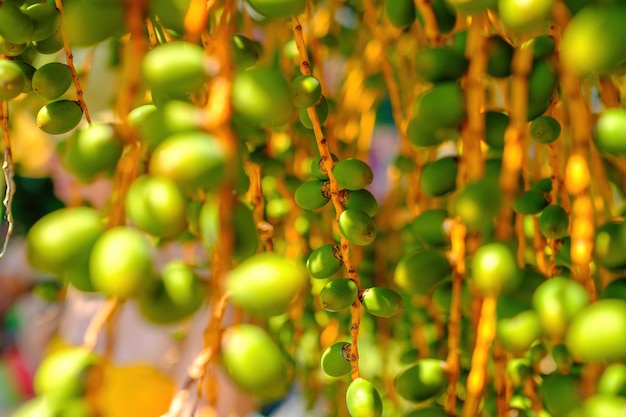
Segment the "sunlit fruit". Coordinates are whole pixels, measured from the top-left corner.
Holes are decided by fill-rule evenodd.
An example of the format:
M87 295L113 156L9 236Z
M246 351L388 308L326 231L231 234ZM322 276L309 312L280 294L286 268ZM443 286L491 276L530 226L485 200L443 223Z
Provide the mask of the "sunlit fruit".
M12 61L3 59L4 60L0 60L0 99L11 99L16 97L23 92L22 91L26 82L24 75L20 67Z
M81 107L76 101L68 100L58 100L47 104L42 107L37 114L36 121L39 128L46 133L53 134L61 134L66 133L75 128L82 118L83 112Z
M607 395L616 395L622 397L626 397L626 364L622 363L612 363L605 368L598 380L597 389L598 394Z
M306 2L303 0L247 0L247 3L259 14L268 18L275 18L288 17L291 15L297 15L304 11Z
M34 29L33 20L15 4L12 2L7 1L0 4L0 35L9 42L16 43L16 44L25 43L31 39Z
M292 115L293 107L289 85L280 72L265 68L252 68L238 73L233 81L232 92L232 103L234 110L252 121L268 126L279 126L287 122Z
M502 319L498 320L497 327L497 338L505 349L515 354L522 354L528 350L534 341L541 337L542 333L541 323L536 312L532 310L527 310L516 315L510 318Z
M508 246L502 243L490 243L480 247L473 256L471 262L471 272L474 285L485 294L493 295L497 295L515 290L521 281L521 274L514 254Z
M534 0L530 1L516 0L498 0L498 12L500 17L505 25L510 28L519 31L532 30L547 24L553 4L553 0Z
M600 115L597 122L594 138L596 146L601 151L617 155L621 155L626 154L626 109L619 107L604 110Z
M348 158L338 162L333 169L333 173L337 182L340 186L349 190L356 190L365 188L373 182L373 172L371 167L365 162L361 160L352 158Z
M465 118L465 102L463 96L463 90L457 83L451 82L439 83L419 97L417 98L415 114L431 128L457 128Z
M338 220L339 229L349 242L355 245L362 246L368 245L372 243L376 237L377 233L377 229L375 221L366 213L359 209L347 209L342 212L339 217Z
M375 386L368 380L361 378L357 378L350 383L346 392L346 404L351 417L381 417L383 413L383 405L381 397Z
M204 60L204 51L200 46L190 43L180 41L159 45L151 50L144 56L142 68L146 81L151 88L161 91L166 91L171 94L182 94L196 91L201 88L205 81Z
M383 287L372 287L364 290L361 297L361 303L367 312L378 317L391 317L402 311L404 307L401 295L392 289Z
M314 210L324 207L330 200L330 195L328 182L320 180L312 180L303 183L297 188L294 194L294 200L300 207L306 210Z
M49 3L35 3L23 9L23 12L29 17L33 24L33 31L30 37L30 41L40 41L52 35L59 27L61 23L61 15L55 6Z
M394 282L400 287L413 293L419 294L423 295L427 293L450 274L452 269L444 253L438 250L431 249L425 250L417 250L406 255L400 260L395 269Z
M345 357L349 357L350 347L350 343L344 342L338 342L329 346L324 352L321 357L321 366L323 371L328 375L332 377L341 377L351 372L351 364Z
M250 67L256 63L259 59L260 53L255 42L249 38L240 34L233 35L231 44L232 48L233 60L236 68L243 69Z
M314 106L320 101L322 94L321 84L318 79L310 75L301 75L293 80L290 87L292 100L295 106L299 108L304 108Z
M422 402L436 397L443 393L447 387L449 382L445 362L437 359L422 359L398 375L394 381L394 386L398 395L407 400L413 402Z
M357 296L358 290L356 283L351 279L346 278L344 279L337 279L329 282L324 286L320 292L319 299L321 306L328 311L340 311L349 308L354 302Z
M311 277L321 279L328 278L337 273L343 264L341 257L341 251L339 245L329 244L325 244L312 251L307 260L306 267L308 272Z

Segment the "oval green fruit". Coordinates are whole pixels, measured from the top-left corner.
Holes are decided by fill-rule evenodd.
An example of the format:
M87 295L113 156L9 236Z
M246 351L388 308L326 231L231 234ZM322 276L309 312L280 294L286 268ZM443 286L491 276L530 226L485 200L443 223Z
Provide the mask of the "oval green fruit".
M599 266L610 269L620 269L626 266L626 253L623 249L626 242L626 224L622 221L609 221L599 226L596 230L596 234L594 243L593 256L594 262Z
M226 152L221 142L212 135L201 131L190 131L172 135L159 144L155 149L151 157L149 167L150 174L169 178L185 191L197 191L197 189L211 190L217 187L225 176Z
M549 107L556 89L558 82L557 73L553 62L548 59L544 59L535 61L528 77L528 97L527 120L533 120L543 114Z
M441 247L445 247L450 245L450 237L445 228L445 224L449 217L447 210L443 209L429 209L422 212L415 218L411 224L411 229L419 240L430 246Z
M132 224L145 231L155 236L166 238L170 238L178 235L187 229L187 199L173 181L165 177L158 177L147 175L142 175L134 180L127 192L125 199L125 207L127 215Z
M240 34L234 34L231 42L234 66L238 69L245 69L250 67L257 63L260 56L260 52L255 41L252 40Z
M440 134L438 130L431 127L428 122L419 117L413 117L409 122L406 133L409 140L414 147L419 150L423 150L435 147L445 141L446 139L445 135Z
M465 100L463 90L457 83L451 82L443 82L437 84L418 98L415 107L415 115L430 127L434 129L439 128L449 128L454 129L460 126L465 117Z
M416 55L415 64L417 75L423 82L437 83L447 81L454 81L461 77L466 71L468 66L468 62L464 55L452 48L448 47L433 47L429 48L420 48ZM399 1L395 0L387 3L399 3Z
M80 1L76 2L70 2L64 6L63 21L63 31L69 42L74 46L89 46L103 41L114 36L120 36L127 32L125 17L125 9L123 3L114 1L109 2L89 1Z
M11 2L6 1L1 3L0 4L0 36L10 43L20 44L28 42L31 38L34 30L33 20L15 4Z
M505 349L513 354L520 355L527 351L533 343L542 336L542 329L540 320L537 314L534 310L526 310L510 318L502 318L497 321L497 338Z
M26 80L23 71L17 64L10 60L2 59L0 62L0 99L5 100L14 98L21 94L25 86Z
M363 291L361 297L361 303L367 312L375 316L389 318L401 312L404 308L403 300L401 295L392 289L381 287L371 287Z
M322 162L322 155L318 155L312 159L310 169L311 175L318 179L323 180L328 180L328 173L326 170L325 163ZM332 164L333 168L339 160L339 159L335 154L331 153L331 157L333 162Z
M222 334L220 355L222 364L231 380L239 387L251 394L267 402L276 400L286 395L290 387L290 383L293 377L287 360L279 347L263 328L250 324L239 324L226 328Z
M51 273L61 273L79 259L87 258L94 244L98 238L105 230L105 224L99 212L93 208L83 207L62 208L46 215L37 221L28 232L26 240L26 250L28 261L34 268Z
M548 205L541 213L539 220L539 228L542 235L548 239L558 239L567 236L569 225L569 217L564 208L558 205Z
M232 107L238 113L256 123L272 127L284 125L291 118L293 107L289 85L280 72L266 68L254 68L237 73L233 81L232 90Z
M333 173L336 181L343 188L350 190L357 190L365 188L372 183L374 176L372 169L367 163L361 160L353 158L348 158L338 162L333 169Z
M291 303L304 289L309 281L306 272L302 265L279 254L267 252L256 254L237 265L226 277L226 287L230 294L230 299L233 304L253 314L266 317L285 313Z
M513 205L513 209L516 213L524 215L532 215L537 214L544 210L548 204L544 193L540 191L531 189L524 192L514 201Z
M57 30L48 37L39 41L32 42L31 45L34 50L41 54L47 55L54 54L64 48L63 37L60 31L61 30Z
M518 0L498 0L498 13L504 25L509 28L516 31L527 31L542 27L543 25L547 25L550 18L550 14L554 1L552 0L534 0L530 1Z
M597 393L603 395L614 395L622 397L626 397L626 364L622 363L612 363L605 368L597 383Z
M0 54L2 54L11 57L15 57L21 55L27 47L27 43L18 44L12 43L7 41L0 36Z
M335 377L340 377L349 374L351 371L351 364L346 358L350 351L350 343L344 342L338 342L329 346L323 353L321 359L321 368L328 376Z
M485 141L489 146L491 148L500 150L504 148L505 138L505 134L510 122L509 116L505 113L492 110L484 112L485 118Z
M40 41L52 35L61 25L61 15L54 5L47 3L35 3L23 9L23 11L31 20L33 24L33 31L30 38L30 42Z
M368 216L372 217L376 215L379 209L377 200L373 194L366 189L350 190L345 189L340 191L340 195L344 208L348 210L353 209L359 209L365 212Z
M176 95L197 91L202 87L205 81L204 50L198 45L192 43L179 41L157 45L145 55L142 65L143 75L150 88Z
M340 214L338 220L339 230L348 241L354 245L363 246L369 245L375 240L377 233L377 229L375 221L366 213L359 209L347 209Z
M601 151L616 155L622 155L626 154L626 109L619 107L606 109L601 113L597 121L594 138L596 146Z
M36 121L38 127L47 134L61 134L66 133L75 128L79 123L82 118L83 112L78 102L69 100L58 100L47 104L42 107L37 114Z
M545 144L552 143L559 138L561 131L561 126L557 119L550 116L540 116L533 120L530 126L530 135L532 139L540 143Z
M358 289L356 284L352 279L346 278L333 280L325 284L325 285L320 292L319 297L320 304L325 310L333 312L340 311L349 308L354 302L358 293Z
M446 363L440 360L427 358L429 359L420 359L417 363L405 370L396 377L394 381L394 386L397 394L408 401L415 402L423 402L441 395L446 389L449 383L448 375L446 369Z
M626 301L617 299L604 299L588 305L576 313L571 322L566 335L566 344L576 359L584 361L609 361L626 359Z
M315 249L309 256L306 263L306 267L309 274L312 278L321 279L329 278L337 272L338 272L343 264L341 257L340 245L330 244L325 244Z
M322 95L319 101L315 106L315 111L320 125L323 125L327 119L329 114L329 104L327 99ZM299 109L299 119L304 126L309 129L313 129L313 123L310 118L307 108L303 107Z
M415 15L416 11L414 2L411 0L385 0L384 5L385 13L391 24L396 27L402 29L410 26L415 20Z
M435 249L419 249L404 256L398 263L395 269L394 276L394 282L400 287L412 293L420 295L425 295L440 282L446 278L452 271L451 266L443 252Z
M247 0L248 4L259 14L267 18L281 18L288 17L292 15L298 15L304 11L306 3L306 0Z
M357 378L350 383L346 392L346 402L349 413L351 417L381 417L383 413L383 405L382 400L378 391L372 383L362 378Z
M290 87L292 101L297 108L307 108L316 105L320 100L322 96L322 89L319 80L315 77L311 75L300 75L293 80Z
M154 248L145 235L136 229L125 226L116 226L103 233L96 242L91 252L89 264L91 277L93 285L97 290L107 296L112 296L126 299L138 296L151 282L154 278L153 264L154 260Z
M420 189L426 196L433 197L441 197L455 190L458 168L458 157L448 156L424 165L419 181Z
M504 78L511 75L511 65L514 53L514 47L499 35L493 35L488 37L486 41L487 63L486 72L493 77L498 78Z
M517 261L513 252L506 244L495 242L481 246L474 254L471 260L471 273L474 285L485 295L497 295L510 292L516 289L520 283L522 275L520 270L517 265Z
M330 200L328 181L318 180L312 180L303 183L297 188L294 194L294 199L297 205L306 210L315 210L324 207Z

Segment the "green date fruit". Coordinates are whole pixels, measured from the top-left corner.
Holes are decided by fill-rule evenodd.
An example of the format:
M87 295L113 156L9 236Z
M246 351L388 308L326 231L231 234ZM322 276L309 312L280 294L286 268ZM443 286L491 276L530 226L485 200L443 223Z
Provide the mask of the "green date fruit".
M539 220L539 228L542 235L548 239L558 239L567 236L569 225L569 216L563 207L556 205L549 205L541 213Z
M127 299L136 297L148 287L154 278L153 264L155 255L153 246L146 236L136 229L125 226L116 226L104 232L95 243L91 252L89 266L93 286L104 295Z
M379 392L373 384L367 380L362 378L357 378L350 383L346 392L346 402L349 413L351 417L381 417L383 413L383 404Z
M226 277L226 287L230 294L230 299L233 304L253 314L266 317L285 313L291 303L304 289L308 283L308 279L305 269L301 264L276 253L267 252L256 254L237 265Z
M468 184L461 190L457 193L453 203L454 207L454 214L458 215L461 221L467 226L469 230L489 230L493 225L495 216L499 213L501 204L502 192L496 183L491 178L483 178L479 180Z
M498 13L502 21L505 26L516 31L527 31L542 27L542 25L547 25L553 5L553 0L534 0L530 1L518 0L498 0Z
M58 100L47 104L42 107L37 114L36 121L38 127L44 132L50 134L61 134L66 133L75 128L79 123L83 116L83 112L78 102L70 100Z
M306 0L247 0L248 4L259 14L267 18L284 18L293 15L298 15L303 12L306 4Z
M544 193L537 190L530 189L524 192L514 201L513 205L513 209L516 213L524 215L532 215L537 214L544 210L548 204Z
M307 108L315 105L319 103L322 97L322 91L321 84L317 78L311 75L301 75L294 79L291 84L290 88L292 101L297 108Z
M376 215L379 209L377 200L373 194L366 189L361 189L357 190L342 190L340 193L343 205L346 210L359 209L366 213L368 216L372 217Z
M232 106L236 112L253 122L271 127L280 126L289 121L293 112L293 107L289 85L280 72L266 68L253 68L237 73L233 81L232 90Z
M337 273L343 264L341 257L341 253L339 245L329 244L325 244L315 249L309 256L306 263L306 267L309 274L312 278L321 279L328 278Z
M389 318L401 312L404 308L403 300L401 295L392 289L381 287L372 287L367 289L363 290L361 297L361 303L367 312L375 316Z
M626 412L626 398L618 396L597 394L586 398L580 410L580 414L575 414L575 416L590 417L622 417ZM579 413L577 409L575 413Z
M415 16L416 10L414 2L411 0L384 0L384 6L386 15L392 25L402 29L410 26L415 20Z
M260 57L260 52L255 42L252 40L240 34L234 34L231 43L232 49L233 61L236 68L242 70L250 67L257 63Z
M424 82L437 83L447 81L454 81L460 78L466 71L468 66L468 62L464 55L453 49L448 47L433 47L429 48L420 48L416 55L415 63L417 76ZM399 2L391 0L387 3L394 3Z
M32 82L33 91L39 96L50 101L56 99L65 93L72 84L72 74L68 65L58 62L50 62L37 69L33 75Z
M626 364L622 363L612 363L605 368L597 382L597 393L603 395L614 395L622 397L626 397Z
M33 267L42 271L53 273L61 273L79 259L88 257L92 247L98 238L105 230L105 224L99 212L93 208L83 207L73 207L71 208L64 208L50 213L41 218L32 226L27 235L26 250L28 261Z
M1 3L0 4L0 36L10 43L21 44L28 42L30 40L34 30L33 20L15 4L6 1Z
M419 150L425 150L439 145L447 139L445 135L441 133L441 131L431 127L427 121L423 120L419 117L412 117L409 122L406 133L409 140L414 147Z
M486 47L488 59L487 62L486 72L493 77L498 78L504 78L511 75L511 67L514 51L514 47L499 35L492 35L486 39Z
M61 26L61 15L54 5L47 3L35 3L22 10L31 20L33 24L33 31L30 38L30 41L40 41L49 37Z
M447 210L443 209L431 209L429 210L425 210L416 217L411 225L411 229L419 240L430 246L441 247L445 247L450 245L450 237L448 233L445 229L445 223L449 217Z
M330 195L328 183L327 181L319 180L312 180L303 183L297 188L294 194L294 199L297 205L306 210L315 210L324 207L330 200Z
M317 155L316 157L312 159L310 169L311 175L318 179L323 180L329 180L328 172L326 170L325 163L323 163L321 155ZM333 162L332 164L333 168L339 160L339 159L335 154L331 153L331 158Z
M608 153L616 155L622 155L626 154L626 109L619 107L617 108L610 108L603 111L599 117L596 125L594 137L595 143L599 150Z
M155 47L146 54L143 60L142 69L145 80L152 89L174 95L198 91L203 85L206 78L204 66L204 50L199 45L180 41L162 44Z
M35 41L31 43L32 48L36 51L41 54L47 55L54 54L64 48L63 36L59 30L55 30L51 35L46 38L39 41Z
M553 62L547 59L535 61L528 77L528 95L527 120L531 121L540 116L549 108L551 102L558 83L558 77Z
M584 361L603 361L626 360L626 301L617 299L604 299L588 305L578 311L572 319L566 335L566 343L575 358Z
M200 131L191 131L172 135L159 144L155 149L150 159L149 170L150 174L169 178L177 184L183 191L197 191L197 189L212 190L220 184L225 174L226 152L221 143L211 134Z
M239 387L249 393L267 402L279 399L287 394L293 376L288 362L280 348L263 328L250 324L238 324L226 328L222 334L220 355L222 364L231 380Z
M448 156L424 165L419 181L420 189L424 194L430 197L441 197L455 190L458 170L458 157Z
M2 59L0 62L0 99L5 100L14 98L21 94L26 84L26 80L23 72L20 66L13 61Z
M145 231L155 236L166 238L173 237L187 230L187 199L173 181L165 177L159 177L143 175L134 180L127 192L125 199L125 207L127 215L132 224Z
M0 37L0 53L7 56L12 57L18 56L23 53L26 48L27 44L25 43L19 44L8 42L4 38Z
M329 114L329 104L327 99L322 95L319 101L315 106L315 111L320 125L323 125L327 119ZM308 108L302 107L298 111L300 121L306 128L310 129L314 129L312 120L311 120L308 112Z
M358 246L366 246L372 243L375 239L377 235L377 229L375 221L366 213L359 209L347 209L340 214L338 220L339 229L343 236L351 243Z
M430 127L434 129L439 128L458 128L465 118L465 100L462 88L456 82L444 82L437 84L432 88L417 98L415 105L415 115Z
M540 116L533 120L530 126L530 134L531 138L539 143L546 144L554 142L560 136L561 130L561 126L557 119L550 116Z
M395 269L394 278L394 282L400 287L414 294L425 295L440 282L446 278L453 271L443 251L432 249L426 249L424 250L417 250L406 255L399 261Z
M499 319L497 323L497 338L506 350L515 354L520 355L527 351L533 343L542 336L542 329L540 320L537 314L534 310L526 310L510 318Z
M325 310L333 312L344 310L350 307L354 302L358 293L358 289L356 284L352 279L346 278L333 280L325 284L325 285L320 292L319 297L320 304Z
M323 353L321 359L321 365L322 369L328 376L335 377L341 377L350 373L351 369L351 365L348 359L350 352L350 343L344 342L338 342L329 346Z
M353 158L348 158L338 162L333 169L333 173L336 180L340 187L350 190L357 190L365 188L371 184L374 177L372 169L367 163L361 160Z
M427 358L420 360L397 376L394 381L394 386L397 394L406 400L413 402L423 402L441 395L446 389L449 383L448 375L446 369L446 363L440 360Z
M492 110L484 112L485 118L485 141L489 146L491 148L500 150L504 148L505 140L505 134L510 122L509 116L505 113Z
M506 244L495 242L483 245L475 252L471 260L471 273L474 285L484 294L497 296L503 293L510 293L518 287L521 281L522 275L520 270L517 265L517 261L513 252Z
M64 34L72 45L84 47L96 44L114 36L120 36L127 32L125 16L125 9L122 2L77 1L73 1L64 6L63 23Z

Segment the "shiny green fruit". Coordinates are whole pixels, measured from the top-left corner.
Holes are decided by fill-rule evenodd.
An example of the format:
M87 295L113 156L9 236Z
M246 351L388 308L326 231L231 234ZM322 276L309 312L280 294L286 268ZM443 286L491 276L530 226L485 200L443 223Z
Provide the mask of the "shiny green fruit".
M499 319L497 323L497 338L505 349L513 354L520 355L527 351L533 343L542 336L542 329L540 320L536 312L532 310L527 310L516 315L510 318L503 319Z
M375 221L366 213L359 209L346 209L339 215L338 222L339 229L343 236L352 244L360 246L365 246L371 244L377 236L377 229Z
M588 305L578 311L573 318L567 331L566 343L575 358L584 361L599 361L626 360L626 301L617 299L604 299Z
M505 140L505 134L510 122L509 116L505 113L497 111L489 110L484 113L485 117L485 136L484 140L488 144L490 148L500 150L504 148Z
M504 25L508 28L518 31L527 31L539 28L548 24L550 18L550 14L554 1L552 0L534 0L530 1L518 0L498 0L498 13Z
M543 144L551 143L558 139L562 130L559 121L550 116L540 116L533 120L530 126L530 135L533 140Z
M125 226L116 226L104 232L95 243L91 252L89 264L92 283L97 290L105 295L125 299L136 297L149 285L154 275L153 265L154 259L154 249L151 243L145 235L136 229Z
M590 302L590 298L585 288L580 284L570 279L562 277L554 277L541 284L535 291L532 302L535 310L538 314L545 334L551 338L559 339L564 336L573 317Z
M538 214L545 209L548 204L544 193L537 190L530 189L524 192L514 201L513 205L513 209L516 213L524 215L531 215Z
M443 393L447 388L449 381L445 362L437 359L421 359L416 364L405 370L396 377L394 381L394 386L397 394L401 397L408 401L415 402L421 402L435 398Z
M450 156L425 164L419 180L420 189L427 197L441 197L455 190L458 170L458 158Z
M455 28L457 20L457 12L448 0L433 0L431 4L439 32L442 34L448 34ZM414 15L423 28L425 25L424 19L420 11L417 8Z
M45 397L49 407L58 412L67 402L84 395L86 391L90 370L97 364L98 358L91 350L81 347L71 347L51 354L43 359L36 372L33 381L35 393Z
M306 263L307 270L312 278L322 279L330 277L340 270L343 263L341 259L341 251L339 245L329 244L325 244L315 249L309 256Z
M438 130L431 127L428 122L419 117L412 117L409 122L406 133L409 140L414 147L419 150L425 150L439 145L448 138Z
M412 293L420 295L425 295L440 282L450 275L452 270L451 266L443 252L435 249L427 249L425 250L418 250L405 255L398 263L395 269L394 276L394 282L400 287Z
M521 48L527 48L532 47L533 59L537 60L547 58L555 53L555 49L556 43L554 37L549 35L540 35L524 42L521 46Z
M458 128L465 118L465 100L463 90L457 83L451 82L439 83L419 97L417 98L415 114L425 123L430 127L434 129L439 128Z
M626 398L617 396L597 394L586 398L583 404L580 417L621 417L626 415ZM574 415L578 417L579 413Z
M474 254L471 261L471 272L474 284L484 295L498 295L502 293L508 293L516 289L519 285L522 277L521 272L517 265L517 261L514 253L506 244L495 242L481 246Z
M64 48L63 37L60 31L61 30L57 30L48 37L39 41L32 42L31 45L34 50L41 54L47 55L54 54Z
M236 68L242 70L250 67L257 63L260 57L260 53L256 43L252 40L240 34L237 34L233 36L231 43L233 57L233 61Z
M492 35L486 39L487 63L486 72L493 77L498 78L503 78L511 75L511 65L514 53L514 47L499 35Z
M237 265L226 277L226 287L230 294L230 299L234 305L253 314L266 317L285 313L291 303L304 289L308 283L308 279L305 269L301 264L276 253L267 252L256 254Z
M276 400L286 395L289 390L292 377L288 362L280 348L263 328L250 324L238 324L226 328L222 334L220 351L222 364L231 380L239 387L249 393L267 402Z
M616 155L622 155L626 154L626 109L621 107L605 109L600 115L597 122L594 137L596 145L600 151Z
M610 221L601 225L596 229L596 233L593 252L593 258L595 263L602 267L612 269L620 269L626 266L626 253L623 249L626 242L626 225L621 221Z
M350 307L354 302L358 293L358 289L356 284L352 279L346 278L329 281L320 291L319 298L320 304L325 310L333 312L344 310Z
M96 44L114 36L120 36L127 32L125 16L125 8L122 2L78 1L74 1L64 5L63 22L64 33L69 41L74 46L88 46Z
M27 43L18 44L12 43L7 41L0 36L0 53L7 56L12 57L18 56L23 53L27 46Z
M392 289L381 287L371 287L363 291L361 297L361 303L367 312L378 317L391 317L401 312L404 308L403 300L401 295Z
M150 88L160 91L164 91L170 94L183 94L198 91L203 85L205 81L204 50L196 44L180 41L160 44L149 51L143 59L142 68L144 77Z
M315 210L324 207L330 200L329 184L327 181L319 180L312 180L303 183L297 188L294 195L294 199L297 205L306 210Z
M569 225L569 216L563 207L556 205L551 205L542 210L539 220L539 228L542 235L548 239L558 239L567 236Z
M464 55L449 47L434 47L430 48L420 48L416 54L415 65L415 69L418 77L424 82L437 83L447 81L454 81L460 78L466 71L468 66L468 62ZM389 1L394 4L399 1Z
M415 16L416 10L415 5L412 0L385 0L384 3L385 13L391 24L396 27L402 29L410 26L415 20Z
M527 120L533 120L543 114L549 107L558 83L558 79L556 70L552 61L545 59L535 61L528 77L528 95Z
M483 179L467 184L466 187L459 191L454 200L454 214L458 215L461 221L471 230L489 230L493 225L495 217L500 211L502 193L497 183L487 177Z
M83 112L78 102L69 100L59 100L47 104L42 107L37 114L36 121L38 127L47 134L61 134L66 133L75 128L79 123L82 118Z
M322 95L319 101L315 106L315 111L320 125L323 125L327 119L329 114L329 107L328 100ZM308 112L307 108L299 108L299 119L304 126L309 129L313 129L313 123L310 118Z
M329 180L328 173L326 170L325 164L322 160L321 154L312 159L311 164L310 171L313 176L318 179L325 180ZM332 166L334 167L336 163L340 160L335 154L331 153L331 158L333 162Z
M87 182L92 182L99 173L113 173L123 152L124 144L118 132L118 126L108 123L94 123L77 131L67 140L65 149L62 156L62 162L66 169L82 181Z
M358 190L343 190L340 193L344 208L348 210L355 209L359 209L365 212L368 216L372 217L376 215L379 209L377 200L371 192L365 189L360 189Z
M333 173L336 180L340 187L350 190L357 190L365 188L371 184L374 177L372 169L367 163L361 160L353 158L348 158L338 162L333 169Z
M99 212L93 208L83 207L65 208L49 213L37 221L28 232L26 240L26 253L30 265L39 270L52 273L61 273L79 259L88 258L91 249L98 238L105 230L105 224Z
M0 99L5 100L14 98L21 94L24 88L26 81L24 74L20 66L12 61L3 58L0 62Z
M372 383L362 378L357 378L350 383L346 392L346 402L349 413L351 417L381 417L383 413L383 405L382 400L378 391Z
M197 189L212 190L220 184L225 174L226 152L221 142L212 135L201 131L192 131L175 134L169 137L156 147L151 157L149 168L150 174L169 178L185 191L197 191Z
M272 127L284 125L291 118L293 107L289 85L280 72L265 68L254 68L237 73L233 81L232 90L232 104L235 111L254 122Z
M34 30L33 20L16 5L10 2L6 1L1 3L0 4L0 36L10 43L20 44L28 42L31 38Z
M605 368L597 383L597 393L603 395L614 395L622 397L626 397L626 364L622 363L612 363Z
M281 18L288 17L292 15L298 15L303 12L306 4L306 0L247 0L248 4L259 14L267 18Z
M419 240L430 246L441 247L447 247L450 243L450 237L448 233L445 229L445 224L449 217L447 210L443 209L431 209L429 210L425 210L416 217L411 225L411 229Z
M294 79L291 84L290 88L292 101L297 108L307 108L315 105L319 103L322 97L322 91L321 84L317 78L311 75L301 75Z
M626 7L622 4L605 4L588 4L570 20L564 32L560 46L560 59L564 66L582 76L594 73L605 73L624 66L624 61L626 57L626 51L621 47L626 41L626 29L623 24L626 17Z
M54 5L47 3L35 3L23 9L23 12L29 17L33 24L33 31L30 38L31 42L36 41L40 41L52 35L61 25L61 15Z
M322 369L328 376L335 377L340 377L349 374L351 371L351 363L345 358L350 356L350 343L344 342L338 342L329 346L322 355L321 360L321 365Z
M155 236L166 238L177 236L187 229L187 199L173 181L165 177L159 177L143 175L134 180L127 192L125 199L125 207L127 215L132 224L145 231Z
M57 417L53 410L50 408L49 401L45 397L41 396L36 396L22 403L11 415L11 417Z

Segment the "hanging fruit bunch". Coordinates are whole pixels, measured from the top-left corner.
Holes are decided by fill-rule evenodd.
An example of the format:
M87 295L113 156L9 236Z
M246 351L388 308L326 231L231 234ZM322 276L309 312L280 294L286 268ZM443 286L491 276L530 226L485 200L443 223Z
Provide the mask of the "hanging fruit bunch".
M82 185L107 178L114 188L104 207L89 206L80 201L41 217L27 233L27 255L32 267L58 277L60 285L107 297L108 303L82 345L45 360L36 374L36 397L16 415L102 415L93 399L99 384L88 376L102 359L93 353L98 333L123 303L136 303L146 321L164 325L188 320L199 308L211 310L198 355L167 416L181 416L180 400L196 389L212 406L219 388L210 369L218 367L260 406L285 398L294 387L311 407L328 403L328 416L374 417L479 416L613 417L626 414L626 227L623 222L626 170L626 111L620 103L626 89L626 5L623 1L515 0L224 0L0 1L0 119L4 141L5 217L12 231L13 164L11 146L23 139L14 133L17 115L29 113L54 144L63 167ZM85 86L90 60L77 69L73 52L110 45L110 69L119 76L107 119L91 118ZM169 244L187 248L179 258L162 262L158 251ZM229 308L237 312L234 324L223 319Z

